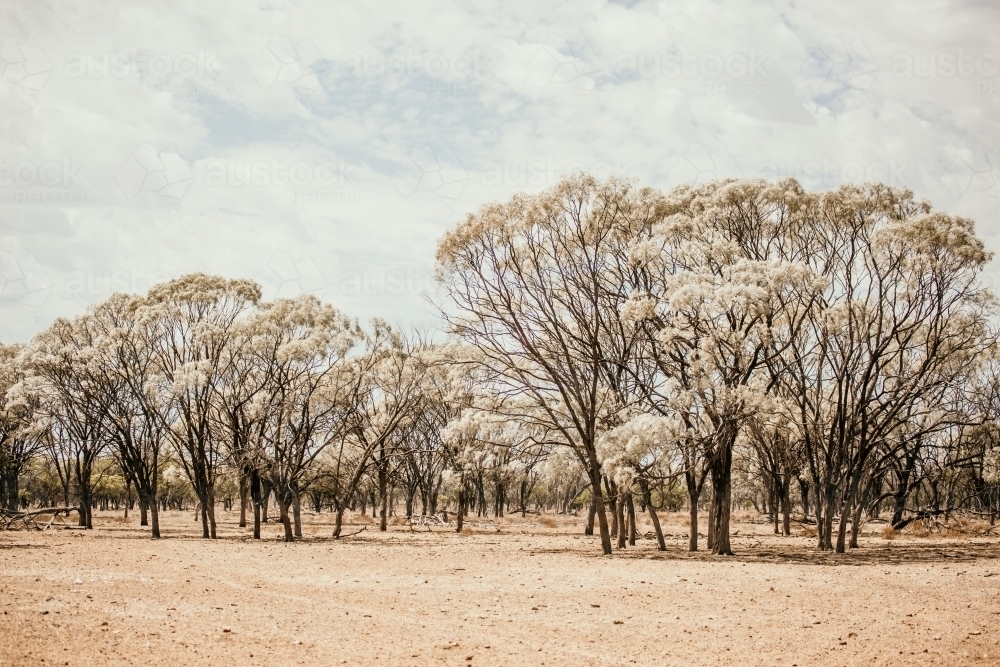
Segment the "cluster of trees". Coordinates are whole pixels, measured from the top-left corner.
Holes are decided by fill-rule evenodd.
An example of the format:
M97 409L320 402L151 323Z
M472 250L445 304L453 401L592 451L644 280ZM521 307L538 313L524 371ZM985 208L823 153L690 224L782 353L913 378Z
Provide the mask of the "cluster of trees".
M540 194L488 205L451 230L440 243L437 254L443 313L451 333L479 352L482 380L499 399L489 409L524 424L574 452L597 493L593 497L604 553L612 552L604 499L613 501L614 524L622 525L622 508L656 481L682 478L691 512L690 549L697 549L697 509L709 484L708 546L717 554L731 554L729 521L740 465L782 511L787 533L794 479L803 511L816 518L819 548L844 551L848 524L853 547L863 517L891 499L898 517L914 489L948 493L945 510L964 507L994 515L996 510L997 356L994 298L979 279L989 257L970 220L937 212L909 192L878 184L846 185L829 192L806 193L796 181L728 180L663 192L615 179L601 182L582 174Z
M232 507L238 497L243 525L250 506L257 538L272 497L288 541L301 536L300 500L307 497L316 511L329 506L336 514L335 535L339 535L345 510L372 502L384 531L395 498L404 496L408 515L419 499L421 513L436 513L441 486L454 487L459 523L467 510L503 512L515 502L526 512L533 472L543 458L541 448L529 440L488 443L444 440L449 422L460 418L473 390L470 366L450 363L462 356L459 346L429 343L376 320L366 328L310 295L262 303L258 284L195 273L154 287L145 295L116 294L75 319L59 319L25 345L0 345L0 468L7 511L17 511L22 500L18 482L34 460L36 498L47 503L60 494L65 507L75 500L82 526L91 527L93 508L139 504L142 522L158 538L160 508L181 507L195 497L205 537L216 537L216 506Z
M816 527L820 549L855 547L860 523L888 508L897 527L918 516L962 508L995 518L1000 478L1000 380L994 298L979 279L989 257L969 220L934 211L907 191L874 184L808 194L794 181L731 180L664 191L580 175L540 194L488 205L445 234L437 251L438 303L448 339L402 333L378 319L366 327L311 296L264 302L255 282L195 274L156 286L146 295L117 294L73 320L59 319L25 345L0 346L0 487L10 511L19 507L19 480L32 465L59 481L35 495L76 503L87 527L96 503L136 502L158 537L158 509L197 501L204 537L216 537L215 504L252 508L255 538L273 496L287 541L301 535L300 501L336 512L335 535L339 535L345 510L372 507L383 530L399 498L408 516L452 508L460 531L465 514L589 507L587 533L598 531L605 554L636 540L636 512L648 512L660 549L666 548L656 509L690 509L690 550L698 549L699 508L708 508L708 548L729 555L732 507L759 506L789 535L793 505Z

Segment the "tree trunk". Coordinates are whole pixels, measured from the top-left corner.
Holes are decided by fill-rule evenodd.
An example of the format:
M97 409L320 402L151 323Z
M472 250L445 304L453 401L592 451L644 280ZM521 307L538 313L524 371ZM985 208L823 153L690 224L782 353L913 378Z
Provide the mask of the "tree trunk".
M200 471L196 476L198 481L196 491L199 501L196 511L196 521L200 518L202 526L202 539L210 539L208 511L208 481Z
M848 508L846 502L841 509L841 514L838 528L838 532L835 552L839 554L845 553L846 539L846 527L848 519Z
M633 497L630 491L627 496L627 509L629 529L628 534L629 546L635 546L637 533L636 520L636 514Z
M779 505L778 499L779 495L783 496L782 490L776 479L774 485L774 489L772 495L772 505L771 510L773 518L773 532L776 536L780 534L778 505Z
M731 433L727 431L720 436L722 441L717 446L717 451L710 464L713 486L713 511L709 518L710 525L713 530L712 552L717 555L733 555L730 543L730 525L732 476L731 472L732 462L732 449L736 434L735 430L730 426Z
M694 552L698 550L698 496L689 498L690 505L689 510L689 551Z
M208 503L208 513L207 513L210 529L210 539L217 539L215 509L215 504L214 487L209 486L207 495Z
M665 542L659 520L651 501L651 495L647 480L640 478L639 483L643 498L643 502L651 519L656 537L659 551L666 551Z
M619 532L618 509L617 487L605 477L604 482L608 493L608 497L611 504L611 510L612 522L610 530L610 537L617 539Z
M140 501L144 519L147 506L151 517L151 534L153 538L160 538L160 531L158 517L159 512L156 500L156 491L155 488L149 491L148 498L144 504Z
M279 517L284 529L284 540L286 543L294 541L294 537L291 517L289 511L292 500L291 494L284 490L279 491L275 487L275 497L279 507Z
M463 528L463 524L465 509L465 500L466 492L464 486L464 480L460 486L456 516L456 532L461 533Z
M249 489L249 478L245 475L241 475L240 480L240 516L239 527L245 528L247 524L247 509Z
M803 516L804 519L808 519L809 513L809 484L804 480L800 478L797 478L799 486L802 506Z
M301 500L300 495L297 489L293 492L292 501L294 536L297 538L302 538L301 509Z
M706 546L709 551L714 550L715 524L713 518L715 513L714 508L714 494L710 499L709 508L708 512Z
M713 515L710 520L714 528L714 538L712 552L717 555L733 555L730 542L730 533L731 489L731 480L727 478L721 481L723 487L716 493L717 488L713 483Z
M340 504L336 509L335 520L335 524L333 532L333 537L339 539L343 523L343 516L346 508L346 504Z
M378 472L379 511L379 529L381 533L387 531L387 521L388 499L387 487L388 477L385 470L380 466Z
M594 523L596 515L596 500L592 492L592 496L588 511L588 516L585 528L585 535L594 535Z
M260 478L256 471L250 472L249 490L254 516L253 539L260 539L260 532L262 516L262 510L261 506L262 496L261 491L262 491Z
M595 452L591 452L591 456L589 457L590 465L589 475L594 493L595 506L602 548L603 555L611 555L612 551L611 540L608 525L604 501L600 491L601 487L601 473L599 464L597 460Z
M783 530L783 534L786 536L790 536L790 518L791 510L790 487L790 480L789 478L784 486L784 491L781 503Z
M625 524L625 501L618 495L615 505L615 520L618 538L617 546L620 550L626 547L627 534L627 528Z
M6 470L4 476L4 485L6 489L6 505L8 510L12 512L19 512L19 499L18 476L17 472L13 470Z
M851 534L849 547L853 549L859 548L858 538L860 530L861 518L863 507L863 503L858 503L853 512L852 517Z
M140 513L140 526L148 526L148 515L149 506L151 502L155 504L155 498L151 501L149 500L150 496L146 494L140 493L139 496L138 501Z

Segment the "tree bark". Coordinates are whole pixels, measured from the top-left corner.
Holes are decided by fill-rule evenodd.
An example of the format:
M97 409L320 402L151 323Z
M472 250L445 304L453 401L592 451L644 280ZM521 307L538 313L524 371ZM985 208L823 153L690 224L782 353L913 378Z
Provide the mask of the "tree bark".
M210 539L217 539L215 509L215 504L214 487L209 486L207 495L208 501L208 517L210 528Z
M634 505L634 500L630 491L626 496L627 500L626 506L627 510L629 528L628 533L629 546L635 546L637 533L636 520L636 513Z
M293 516L294 536L297 538L302 538L301 509L301 498L297 489L294 489L292 496L292 506Z
M245 528L247 524L247 510L249 486L249 481L246 475L240 475L240 516L239 527Z
M803 516L804 519L808 519L809 513L809 484L801 478L797 478L799 486L802 506Z
M279 508L279 516L284 529L284 542L294 542L294 537L291 518L289 510L292 502L291 494L285 490L279 491L275 488L275 495Z
M708 515L707 528L706 546L709 551L714 550L715 538L715 523L713 519L715 512L714 507L715 503L713 495L710 499Z
M611 513L612 521L610 531L610 537L617 539L619 533L618 504L617 489L616 485L605 477L604 481L611 507Z
M259 540L261 535L261 522L262 518L261 497L261 487L259 477L255 472L251 474L250 487L250 493L254 516L253 535L253 539Z
M641 478L639 481L641 491L643 495L643 501L653 525L659 551L666 551L665 542L660 523L656 512L651 501L651 495L647 480Z
M625 503L622 497L617 496L615 506L615 522L618 530L617 531L618 537L617 546L620 550L626 547L627 533L627 528L625 520Z
M347 505L341 505L336 508L335 519L335 524L333 532L333 537L339 539L341 533L343 522L343 515Z
M783 534L786 536L790 536L790 520L791 510L790 487L790 480L785 485L784 492L781 503L783 530Z
M387 531L387 523L388 495L387 490L388 476L382 465L380 465L378 471L379 512L379 529L381 533Z
M18 479L16 474L9 470L4 472L3 479L3 483L6 493L6 510L16 513L19 509Z
M155 488L150 491L144 506L142 508L144 514L147 506L151 517L151 534L153 538L161 538L158 517L159 511L155 496L156 493Z
M838 527L838 532L835 552L839 554L845 553L846 539L846 527L848 519L848 509L845 502L844 508L842 506L840 519Z
M730 543L730 525L732 474L732 454L733 446L737 433L734 425L728 423L724 428L723 432L718 434L720 441L716 446L716 451L710 463L713 487L713 502L712 513L709 518L713 536L712 547L712 552L717 555L733 555Z
M852 517L851 534L849 547L853 549L859 548L858 538L860 530L861 518L863 507L863 503L858 503L853 512Z
M602 547L602 551L604 555L612 555L611 537L608 528L608 524L604 501L601 492L601 473L599 464L596 457L596 452L592 452L590 459L590 468L589 472L592 488L594 492L595 507Z

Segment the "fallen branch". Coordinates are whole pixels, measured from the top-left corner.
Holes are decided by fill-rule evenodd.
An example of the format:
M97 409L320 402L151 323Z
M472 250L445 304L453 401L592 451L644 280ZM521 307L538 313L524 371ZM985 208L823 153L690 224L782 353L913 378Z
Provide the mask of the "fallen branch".
M47 530L56 518L64 514L68 517L70 512L76 511L79 512L79 508L75 507L60 507L56 508L44 508L35 510L28 512L12 512L8 510L0 510L0 527L4 530L24 529L28 530L33 528L40 531ZM53 515L43 527L38 524L36 517L48 514ZM19 528L15 528L15 524L20 524Z
M367 524L366 524L359 530L352 533L337 536L336 535L337 539L342 539L340 538L356 535L362 532L367 529Z

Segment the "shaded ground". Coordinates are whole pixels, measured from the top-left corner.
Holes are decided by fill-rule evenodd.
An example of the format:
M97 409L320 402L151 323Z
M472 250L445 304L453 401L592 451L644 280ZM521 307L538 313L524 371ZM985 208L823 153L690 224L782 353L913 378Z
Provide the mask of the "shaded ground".
M236 513L221 513L220 540L204 541L191 513L168 513L160 519L166 538L153 543L135 523L109 514L95 517L96 531L0 532L1 665L188 665L471 664L628 665L632 664L737 665L998 665L1000 659L1000 542L996 538L886 539L866 534L861 549L844 556L816 553L812 538L775 538L766 524L741 524L733 546L741 555L726 560L685 552L686 532L679 515L666 519L669 551L660 554L650 539L610 558L601 557L596 539L582 536L582 519L562 517L552 526L521 518L474 524L471 536L444 531L414 532L399 524L383 535L371 528L338 542L329 538L328 516L305 516L305 541L289 545L276 540L281 527L267 524L263 541L255 542L236 523Z

